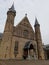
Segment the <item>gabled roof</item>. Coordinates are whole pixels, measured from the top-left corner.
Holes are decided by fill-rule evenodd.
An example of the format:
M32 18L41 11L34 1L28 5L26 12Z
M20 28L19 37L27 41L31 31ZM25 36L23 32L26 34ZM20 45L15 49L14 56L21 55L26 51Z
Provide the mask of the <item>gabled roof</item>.
M34 31L29 21L27 16L25 16L20 22L17 26L16 24L15 31L14 35L22 37L28 39L32 39L30 40L35 39Z
M27 15L25 15L25 16L16 27L20 25L26 26L27 27L31 27L29 28L33 29L28 19Z

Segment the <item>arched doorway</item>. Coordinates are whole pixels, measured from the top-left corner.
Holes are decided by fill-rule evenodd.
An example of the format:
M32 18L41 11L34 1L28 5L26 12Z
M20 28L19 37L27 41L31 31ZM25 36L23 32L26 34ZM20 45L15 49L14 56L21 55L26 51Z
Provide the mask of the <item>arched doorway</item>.
M29 58L27 59L31 58L29 59L34 58L34 52L35 50L33 44L32 45L30 41L28 41L25 45L23 51L23 58L25 59Z

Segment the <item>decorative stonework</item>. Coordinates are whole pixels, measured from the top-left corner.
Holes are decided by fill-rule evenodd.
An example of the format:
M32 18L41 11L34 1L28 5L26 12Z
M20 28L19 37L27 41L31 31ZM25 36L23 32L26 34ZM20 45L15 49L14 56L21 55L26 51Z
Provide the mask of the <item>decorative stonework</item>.
M37 20L36 18L35 27L35 33L26 15L15 28L14 24L14 20L16 13L15 8L14 10L14 5L12 5L12 6L7 13L7 18L5 27L2 39L1 43L0 52L0 59L26 59L31 58L29 59L44 59L44 55L43 51L42 42L40 30L40 27L38 26L40 26L37 21ZM27 44L26 49L24 49L24 48L26 44ZM17 41L18 41L18 42L17 43ZM32 42L29 42L30 41ZM29 43L27 43L27 42L28 42ZM2 50L2 51L1 52L1 50ZM39 57L40 55L40 58Z

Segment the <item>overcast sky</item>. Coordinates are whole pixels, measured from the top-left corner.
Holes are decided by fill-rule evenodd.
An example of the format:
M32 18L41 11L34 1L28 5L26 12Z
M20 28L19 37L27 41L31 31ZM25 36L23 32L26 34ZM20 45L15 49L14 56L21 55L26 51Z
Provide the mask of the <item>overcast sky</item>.
M17 13L16 12L15 23L14 25L17 25L22 19L25 15L26 12L27 14L27 16L33 28L34 28L35 19L35 15L37 17L38 21L40 24L41 31L42 39L44 44L49 44L49 0L5 0L0 0L0 32L3 32L4 30L6 20L7 14L8 9L12 6L13 2L14 1L14 3L15 9Z

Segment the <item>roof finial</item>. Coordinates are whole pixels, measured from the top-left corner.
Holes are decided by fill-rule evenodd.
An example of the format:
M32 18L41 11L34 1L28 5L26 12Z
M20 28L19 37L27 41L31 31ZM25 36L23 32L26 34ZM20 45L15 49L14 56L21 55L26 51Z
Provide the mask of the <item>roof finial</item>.
M27 13L26 12L25 17L27 17Z

